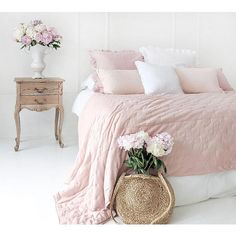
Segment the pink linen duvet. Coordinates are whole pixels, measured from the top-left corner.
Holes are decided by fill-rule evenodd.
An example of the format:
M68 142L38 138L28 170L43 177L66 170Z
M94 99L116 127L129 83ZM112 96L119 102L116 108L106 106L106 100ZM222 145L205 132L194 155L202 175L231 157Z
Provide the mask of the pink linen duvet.
M94 224L106 222L110 217L108 209L112 193L117 177L120 173L126 153L118 148L117 139L120 135L128 134L143 130L151 135L165 131L173 135L175 143L171 154L163 158L167 167L168 175L174 176L197 175L236 169L236 92L228 93L161 95L123 95L110 95L96 94L89 100L80 117L79 126L79 146L80 150L73 170L69 180L67 189L55 195L56 206L60 223L65 224Z

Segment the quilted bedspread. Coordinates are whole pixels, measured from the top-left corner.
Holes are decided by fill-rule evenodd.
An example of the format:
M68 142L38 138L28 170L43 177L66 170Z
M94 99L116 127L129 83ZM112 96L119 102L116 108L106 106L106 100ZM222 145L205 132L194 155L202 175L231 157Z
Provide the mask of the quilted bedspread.
M69 180L67 188L55 195L56 206L60 223L65 224L94 224L106 222L110 217L108 208L113 189L118 175L122 172L122 166L127 154L118 148L117 139L120 135L128 134L143 130L151 135L166 131L174 137L174 146L171 154L163 158L166 164L169 176L175 176L198 175L236 169L236 92L227 93L195 94L161 95L123 95L112 95L94 94L89 100L80 117L79 126L79 153Z

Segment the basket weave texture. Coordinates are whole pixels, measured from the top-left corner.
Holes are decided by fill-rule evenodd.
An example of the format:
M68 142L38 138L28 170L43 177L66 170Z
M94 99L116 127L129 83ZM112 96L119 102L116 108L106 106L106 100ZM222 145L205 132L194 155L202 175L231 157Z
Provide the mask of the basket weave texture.
M119 179L114 190L111 202L111 213L113 213L113 207L117 214L122 220L125 224L167 224L172 214L175 203L175 199L174 192L169 182L165 179L161 173L158 173L158 176L154 176L139 174L126 176L123 174ZM114 220L113 214L112 215Z

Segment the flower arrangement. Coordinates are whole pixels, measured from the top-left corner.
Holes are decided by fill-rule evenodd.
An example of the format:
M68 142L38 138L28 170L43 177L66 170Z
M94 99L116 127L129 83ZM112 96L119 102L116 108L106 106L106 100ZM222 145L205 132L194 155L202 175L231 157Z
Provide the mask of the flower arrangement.
M45 46L53 48L57 50L60 47L62 36L58 34L55 28L46 26L41 20L34 20L29 23L30 24L21 23L14 31L14 36L13 34L14 39L17 43L21 43L22 45L21 49L27 47L29 48L38 44L42 46Z
M141 131L136 133L122 136L118 138L118 146L128 152L128 158L125 162L128 167L133 169L136 173L141 174L149 174L154 171L158 171L161 168L163 168L165 173L168 172L164 163L159 157L167 155L171 152L173 144L173 138L168 133L164 132L164 133L157 134L151 138L145 131Z

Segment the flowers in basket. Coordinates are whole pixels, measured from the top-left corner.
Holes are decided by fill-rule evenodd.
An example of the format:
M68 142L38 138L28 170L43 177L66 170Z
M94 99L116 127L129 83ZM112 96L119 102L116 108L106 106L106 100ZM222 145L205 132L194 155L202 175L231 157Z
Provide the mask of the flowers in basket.
M33 46L38 45L50 47L56 49L56 51L60 47L62 36L58 34L55 28L46 26L41 20L34 20L29 23L30 24L21 23L14 31L14 36L13 34L14 39L17 43L21 43L22 45L21 49L28 47L28 49Z
M167 155L171 152L173 144L173 139L170 134L165 132L155 135L151 138L145 131L141 131L136 133L122 136L118 137L118 146L128 152L128 159L124 161L128 167L132 169L139 174L148 174L156 172L163 167L165 174L167 171L166 167L163 161L159 157Z

